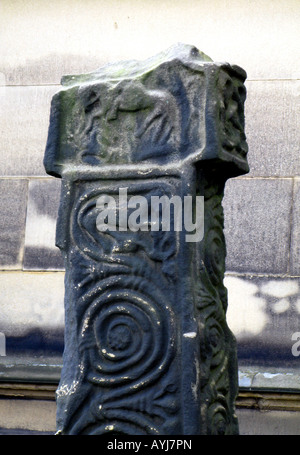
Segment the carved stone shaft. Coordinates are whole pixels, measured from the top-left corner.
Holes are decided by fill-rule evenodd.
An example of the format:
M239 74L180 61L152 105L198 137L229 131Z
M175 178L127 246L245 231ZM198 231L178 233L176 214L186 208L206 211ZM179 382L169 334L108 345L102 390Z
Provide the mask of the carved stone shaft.
M244 131L245 72L241 68L224 63L216 63L192 46L177 45L155 57L142 62L132 61L109 65L93 73L62 78L63 89L53 97L47 146L44 163L48 174L62 178L62 193L57 228L57 244L65 258L65 347L61 379L57 394L57 431L63 434L151 434L178 435L239 433L234 407L237 390L237 365L235 340L226 323L227 294L223 282L225 266L222 201L226 179L248 172L247 147Z

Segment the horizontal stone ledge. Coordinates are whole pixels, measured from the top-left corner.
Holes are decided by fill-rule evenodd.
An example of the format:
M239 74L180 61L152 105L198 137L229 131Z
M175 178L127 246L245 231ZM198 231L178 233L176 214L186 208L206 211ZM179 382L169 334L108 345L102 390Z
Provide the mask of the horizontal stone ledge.
M23 355L13 357L1 357L0 374L0 383L21 383L50 384L58 384L61 375L62 361L61 357L52 358L47 356L40 360L36 357L26 357Z
M300 378L299 367L291 368L278 367L258 366L254 367L245 365L243 366L239 366L239 388L240 392L250 391L255 393L259 391L273 393L278 392L283 393L298 394L299 399L300 401Z
M36 399L51 400L55 400L55 393L57 386L56 384L48 384L24 383L4 382L0 382L0 397L21 398Z
M291 391L285 391L280 387L273 386L274 390L260 389L259 386L253 387L244 387L242 378L240 381L240 387L236 403L236 408L243 408L265 410L287 410L300 411L300 395L296 387ZM46 400L55 401L55 395L58 385L58 380L51 383L43 382L0 382L0 398L21 398L35 400ZM240 371L240 377L246 374ZM258 373L252 373L253 375Z
M278 410L283 411L300 411L300 394L298 393L269 392L265 391L264 392L254 391L249 392L244 391L240 391L236 401L236 405L237 409L245 408L248 409L256 409L262 411Z
M300 278L300 275L284 274L259 273L253 272L244 272L238 273L240 272L232 271L229 270L225 272L225 276L243 278L247 279L258 278L268 278L289 279L295 279Z

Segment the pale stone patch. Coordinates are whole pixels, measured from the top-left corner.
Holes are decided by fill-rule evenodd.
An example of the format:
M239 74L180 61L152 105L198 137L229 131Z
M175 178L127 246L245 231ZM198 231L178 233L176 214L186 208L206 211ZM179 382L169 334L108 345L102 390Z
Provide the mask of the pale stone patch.
M256 284L247 282L243 279L236 277L227 276L224 280L224 283L228 290L228 300L227 321L230 328L236 336L246 334L257 335L261 333L269 321L269 317L266 312L266 300L255 295L260 290Z

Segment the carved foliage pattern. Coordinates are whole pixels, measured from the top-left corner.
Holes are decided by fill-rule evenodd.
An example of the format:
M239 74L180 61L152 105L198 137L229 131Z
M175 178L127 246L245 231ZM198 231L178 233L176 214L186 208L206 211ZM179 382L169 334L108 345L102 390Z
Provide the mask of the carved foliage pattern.
M232 70L229 69L221 71L218 81L219 113L219 117L221 128L220 133L222 146L224 150L241 158L245 158L248 150L244 128L244 105L246 98L246 88L241 79L232 75Z
M223 229L223 210L221 205L223 194L223 185L211 185L206 187L205 210L205 235L199 251L199 273L197 282L196 311L198 316L201 344L200 348L202 373L201 378L201 404L202 434L238 434L238 423L235 415L234 404L237 393L237 379L236 346L234 337L229 328L226 321L227 297L227 291L223 284L226 250Z

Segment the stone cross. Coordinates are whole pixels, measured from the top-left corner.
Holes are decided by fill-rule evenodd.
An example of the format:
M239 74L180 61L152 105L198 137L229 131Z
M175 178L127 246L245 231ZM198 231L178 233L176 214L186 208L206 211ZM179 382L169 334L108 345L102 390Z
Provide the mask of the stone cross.
M223 282L226 252L223 231L222 197L226 180L248 172L247 147L244 131L245 72L239 67L215 62L192 46L179 44L144 62L133 61L111 64L89 74L62 77L62 88L52 99L49 132L44 162L47 173L63 180L57 228L57 246L61 249L65 263L65 346L61 379L57 392L57 432L63 434L195 435L200 434L238 434L238 424L235 412L235 401L238 386L236 346L234 337L226 323L227 294Z

